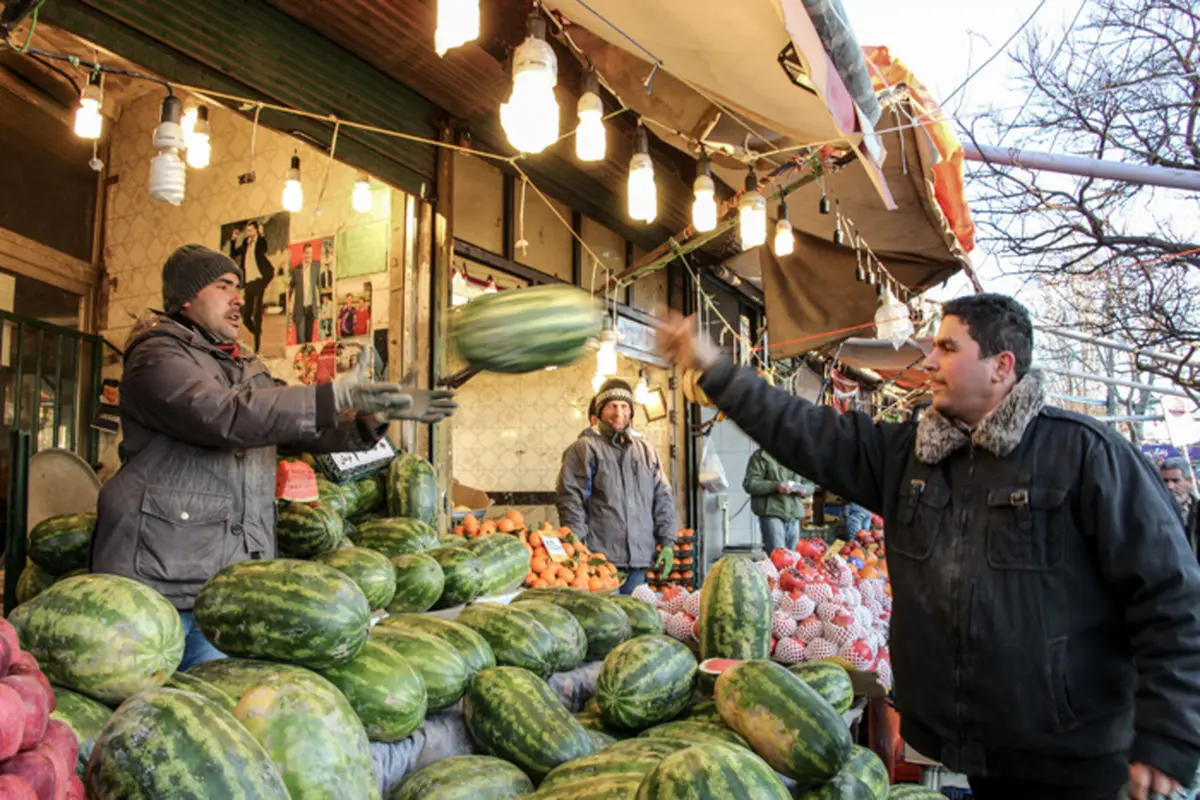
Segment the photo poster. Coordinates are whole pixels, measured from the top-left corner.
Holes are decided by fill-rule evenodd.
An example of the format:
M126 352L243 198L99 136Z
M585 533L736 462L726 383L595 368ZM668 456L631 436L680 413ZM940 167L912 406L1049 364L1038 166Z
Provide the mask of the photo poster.
M336 339L342 340L359 337L370 337L373 330L373 307L375 282L369 279L342 279L337 281L333 313ZM385 297L386 293L381 292L381 297Z
M270 338L270 332L264 329L263 316L282 315L286 283L283 279L289 259L290 221L291 215L285 211L272 214L234 221L220 225L219 250L228 256L242 269L244 303L243 318L246 329L253 341L253 347L256 352L263 352L264 338ZM267 349L281 349L284 343L281 336L278 341L267 341Z
M286 329L286 340L289 347L298 345L313 344L331 340L334 336L334 303L335 237L327 236L296 241L289 244L288 281L285 307Z

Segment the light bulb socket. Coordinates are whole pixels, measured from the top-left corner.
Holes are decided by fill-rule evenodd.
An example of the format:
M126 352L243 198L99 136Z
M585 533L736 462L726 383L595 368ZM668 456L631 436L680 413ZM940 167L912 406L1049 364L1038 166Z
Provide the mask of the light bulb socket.
M758 179L754 168L752 165L748 171L744 184L745 191L756 193L758 192Z
M183 105L179 98L170 93L163 101L160 123L173 123L177 125L181 122L183 114Z
M297 181L301 180L300 167L300 159L297 153L291 157L289 168L286 175L286 180L293 180Z
M790 219L790 211L787 200L787 193L782 193L780 197L779 210L781 223L787 221L789 229L791 228Z
M94 101L98 107L102 104L103 96L101 87L97 84L90 83L81 90L81 103L84 101Z
M844 233L840 227L834 230L833 235L833 244L840 245L844 244L845 237Z
M884 283L880 282L875 284L875 289L877 298L883 298L885 292L885 288Z
M863 266L860 262L856 267L855 275L858 282L863 283L867 282L867 275Z
M819 213L823 215L827 215L831 213L832 209L832 205L827 196L823 194L820 199L819 204Z
M635 137L635 156L641 154L649 156L649 150L648 135L644 127L639 122Z
M589 69L585 74L583 80L582 91L582 95L593 94L599 97L600 87L599 74L593 69Z
M542 40L546 40L547 32L547 27L545 18L535 9L527 18L527 35L534 38Z
M101 83L101 71L97 69L90 73L86 85L89 86L100 87Z

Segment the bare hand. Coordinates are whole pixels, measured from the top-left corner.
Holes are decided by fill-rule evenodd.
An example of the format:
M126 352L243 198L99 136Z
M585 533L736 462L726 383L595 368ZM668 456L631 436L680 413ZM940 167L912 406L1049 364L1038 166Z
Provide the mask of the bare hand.
M695 316L684 317L677 312L667 311L660 321L657 331L657 347L659 354L678 367L696 369L704 372L716 364L720 357L720 350L708 335L700 332Z
M1133 800L1150 800L1157 797L1166 798L1173 792L1181 788L1181 783L1153 767L1139 763L1133 763L1130 768L1130 776L1129 797Z
M777 484L777 492L784 495L791 494L792 492L789 486L786 482L782 482Z

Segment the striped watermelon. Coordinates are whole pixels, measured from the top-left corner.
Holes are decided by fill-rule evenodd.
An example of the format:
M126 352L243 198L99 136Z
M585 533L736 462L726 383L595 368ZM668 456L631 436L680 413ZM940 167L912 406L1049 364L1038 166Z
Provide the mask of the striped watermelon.
M581 625L570 612L550 602L529 600L510 603L508 607L522 610L530 613L550 631L557 643L553 671L558 672L573 670L582 664L587 654L587 636Z
M203 586L196 599L193 611L198 626L213 645L229 655L279 660L318 669L344 662L356 656L366 639L371 612L363 592L348 576L325 564L289 559L240 561L223 568Z
M431 526L420 520L400 518L382 518L357 525L353 541L357 546L376 550L391 558L405 554L420 553L436 548L439 544L438 534Z
M76 772L81 778L85 775L86 766L95 742L103 728L112 714L112 709L85 696L56 685L53 689L56 701L56 708L50 714L50 718L64 722L75 734L78 744L78 752Z
M441 515L441 494L436 473L431 463L419 455L410 453L397 456L390 464L387 475L387 505L389 514L393 517L416 519L435 527Z
M29 533L27 552L29 559L35 564L53 575L61 575L74 570L87 568L89 562L92 537L96 520L96 513L88 513L56 515L38 522Z
M462 547L444 547L429 551L428 555L434 558L442 568L444 579L442 595L434 605L436 609L448 608L470 602L480 595L483 577L483 562L469 550Z
M192 692L212 701L225 710L232 711L236 704L238 698L232 697L222 689L196 676L186 673L176 672L167 679L163 687Z
M850 755L852 742L849 730L833 707L803 681L783 666L766 660L744 662L724 671L717 680L715 692L717 705L722 717L729 726L746 737L754 748L773 768L804 785L817 784L830 780L838 773Z
M460 623L429 615L419 614L401 614L388 617L380 621L379 625L413 629L433 635L453 647L463 659L467 667L470 678L482 670L496 666L495 657L489 644L478 632Z
M205 662L190 668L186 674L203 680L226 694L233 699L235 704L253 687L267 678L286 672L302 670L303 668L281 663L240 658L230 658Z
M457 621L477 631L490 645L498 664L523 668L539 675L544 679L552 674L558 655L558 641L548 628L529 612L492 603L479 603L467 607L459 614Z
M376 551L364 548L346 547L317 555L313 560L336 569L349 577L359 586L366 598L370 609L383 609L391 602L396 590L395 568L386 556Z
M743 798L757 800L790 800L790 793L769 766L751 751L724 743L699 744L668 756L646 777L637 790L636 800L730 800Z
M7 618L17 630L22 646L36 658L44 674L52 682L110 704L117 704L138 691L158 687L177 669L184 651L184 631L179 614L161 594L135 581L114 575L83 575L56 582L32 600L15 608Z
M420 726L425 717L427 706L425 684L421 673L396 652L374 638L369 638L358 655L349 662L322 671L322 675L340 690L352 707L362 723L369 739L373 741L392 742L405 738Z
M510 763L490 756L460 755L437 761L413 773L389 792L386 800L505 800L526 796L534 791L533 783L526 774Z
M772 625L770 589L766 578L748 556L726 556L716 562L703 583L698 631L700 658L764 659L769 657Z
M451 321L452 336L459 354L471 368L511 374L531 372L551 366L564 366L576 362L583 353L588 340L600 334L601 314L597 303L589 293L565 284L547 284L479 296L457 310Z
M617 737L603 731L592 728L587 728L588 735L592 741L594 752L599 753L617 741Z
M89 800L151 800L155 798L225 798L241 800L289 800L289 793L280 775L264 748L234 717L213 702L189 692L161 688L139 694L121 705L112 715L95 742L86 773L86 789Z
M530 567L530 556L521 541L514 536L504 533L495 533L468 541L464 546L475 554L482 561L484 574L479 596L487 597L514 590L521 585Z
M337 688L317 674L304 670L295 670L266 678L247 692L235 707L233 715L264 748L278 770L293 800L312 798L343 798L347 800L368 800L381 798L374 774L370 746L362 725L349 704Z
M662 758L695 745L696 741L676 738L654 736L656 737L643 737L626 739L609 746L606 751L610 754L623 753L633 756L655 754Z
M309 558L334 549L343 535L343 520L334 507L325 503L281 502L278 509L276 525L276 533L279 555L289 558Z
M693 721L724 725L714 700L702 700L686 708L676 717L676 721Z
M591 731L599 731L618 740L622 740L629 737L629 733L625 731L620 731L607 727L601 715L597 712L584 710L575 713L575 718L579 721L582 726Z
M321 476L317 476L318 502L327 508L339 518L346 515L349 507L348 499L341 486Z
M466 547L468 541L465 537L452 534L439 534L439 547Z
M467 727L474 741L490 754L514 764L537 782L560 764L592 754L594 748L588 733L567 710L545 681L529 671L514 667L500 666L480 672L471 683L465 697L463 711Z
M639 736L643 738L664 738L690 741L694 743L720 742L750 749L750 743L741 735L724 724L709 723L700 721L687 720L664 723L643 731Z
M589 756L571 761L557 767L548 774L539 787L541 792L563 786L596 779L621 776L641 780L661 762L665 755L654 752L641 753L624 751L612 752L606 748Z
M34 564L27 564L18 577L16 589L16 599L19 604L23 604L31 600L57 581L55 575Z
M945 795L920 785L912 784L895 784L890 787L890 791L886 796L887 800L945 800Z
M378 625L371 630L371 637L396 652L421 674L425 684L428 710L438 710L453 705L463 694L470 679L466 664L453 647L435 636L420 631L395 627Z
M385 499L384 476L378 472L355 480L345 488L352 488L352 502L348 503L347 516L356 517L373 512L383 507Z
M640 784L640 778L628 775L612 775L614 776L587 779L558 786L544 792L540 791L532 797L538 800L632 800Z
M664 626L662 617L658 610L648 602L626 595L615 594L607 598L615 603L625 611L630 621L633 636L664 634Z
M800 800L889 800L889 778L887 770L883 763L875 753L863 747L854 744L849 758L837 775L830 781L799 795Z
M395 614L426 611L434 605L442 594L444 585L444 574L436 559L425 553L415 553L395 557L391 560L395 575L395 588L392 600L388 604L386 608L389 614Z
M588 660L602 660L612 649L633 636L628 616L619 606L608 598L580 590L563 588L549 589L530 589L520 594L516 600L547 600L566 609L576 618L586 633L588 642Z
M640 730L672 718L685 708L691 700L697 669L695 657L686 646L671 637L661 635L637 637L619 645L605 657L597 683L596 694L603 719L613 727L628 730Z
M791 672L799 677L834 707L838 714L845 714L854 702L854 689L849 675L843 667L833 661L823 660L824 661L805 662L787 667Z

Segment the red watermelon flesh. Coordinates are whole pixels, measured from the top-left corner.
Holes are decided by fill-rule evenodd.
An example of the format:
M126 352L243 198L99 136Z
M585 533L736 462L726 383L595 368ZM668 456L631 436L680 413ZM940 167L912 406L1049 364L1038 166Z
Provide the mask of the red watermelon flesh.
M743 662L739 659L717 658L711 658L703 661L699 664L699 670L704 673L715 676Z

